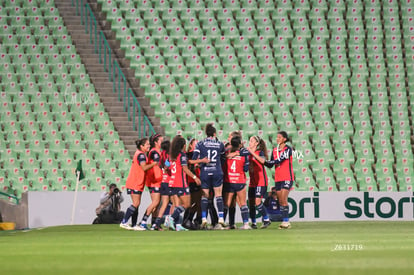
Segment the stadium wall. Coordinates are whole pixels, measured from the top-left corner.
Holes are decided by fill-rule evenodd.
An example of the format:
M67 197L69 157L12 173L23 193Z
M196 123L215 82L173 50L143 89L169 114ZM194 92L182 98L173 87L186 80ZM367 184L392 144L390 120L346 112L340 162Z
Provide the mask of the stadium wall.
M23 193L19 204L17 205L6 200L0 200L0 211L2 218L3 222L12 222L16 224L15 228L18 229L23 229L28 228L28 193Z
M414 193L410 192L301 192L295 191L290 194L289 202L290 213L292 221L339 221L362 220L371 220L414 221ZM71 216L74 196L74 192L28 192L28 222L30 228L64 225L69 225L71 221ZM74 224L91 224L95 216L95 208L98 206L101 192L79 192L78 195L75 215ZM139 213L140 219L150 202L150 197L148 192L144 192ZM125 201L121 204L124 211L131 203L129 196L125 196ZM240 215L237 211L236 216L237 221L240 222Z

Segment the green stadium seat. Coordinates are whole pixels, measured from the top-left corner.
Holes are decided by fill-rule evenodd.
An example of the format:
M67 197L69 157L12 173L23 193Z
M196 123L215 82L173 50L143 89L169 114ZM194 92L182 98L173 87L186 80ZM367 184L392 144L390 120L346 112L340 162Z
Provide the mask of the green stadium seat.
M192 113L190 105L185 102L186 101L182 101L176 105L175 106L175 102L173 106L170 102L170 106L171 104L173 108L174 106L174 112L177 117L180 118L180 124L183 119L184 116L185 118L186 113ZM179 97L182 98L183 96L182 97L181 93Z
M336 191L337 189L334 178L333 174L330 169L325 167L321 171L321 173L318 173L316 177L316 183L318 187L319 191Z
M228 83L222 87L221 92L224 96L223 95L224 100L229 106L233 106L240 103L241 100L239 94L237 93L235 88L233 84L232 83Z
M214 118L214 114L210 111L204 112L201 116L196 113L197 118L198 116L198 121L202 126L207 124L208 123L213 123L215 122Z
M222 129L224 133L230 133L234 131L238 131L240 130L240 126L235 122L231 120L228 121L223 123L222 125Z
M217 121L234 121L236 116L232 113L229 111L223 111L225 112L215 113L214 115Z
M359 187L359 191L368 191L366 192L378 191L378 187L375 181L374 175L369 167L362 167L362 170L356 172L358 185Z
M194 110L194 114L195 114L197 119L199 119L203 117L205 113L208 113L211 118L211 110L210 105L203 101L201 101L199 105ZM202 124L201 122L200 120L200 124Z
M175 1L172 1L171 3L171 7L176 10L179 11L184 11L188 9L187 2L184 0L179 0Z
M311 171L307 166L303 166L300 171L299 175L295 175L296 177L296 183L297 187L296 190L299 191L313 191L317 190L317 188Z

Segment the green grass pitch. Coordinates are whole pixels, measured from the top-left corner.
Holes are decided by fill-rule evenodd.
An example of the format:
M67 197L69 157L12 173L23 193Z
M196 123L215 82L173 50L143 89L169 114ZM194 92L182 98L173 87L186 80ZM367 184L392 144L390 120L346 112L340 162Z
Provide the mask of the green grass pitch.
M94 225L53 227L40 230L0 232L0 274L7 274L304 274L414 274L414 222L293 222L291 230L277 230L277 223L264 230L253 230L170 232L137 232L120 229L117 225Z

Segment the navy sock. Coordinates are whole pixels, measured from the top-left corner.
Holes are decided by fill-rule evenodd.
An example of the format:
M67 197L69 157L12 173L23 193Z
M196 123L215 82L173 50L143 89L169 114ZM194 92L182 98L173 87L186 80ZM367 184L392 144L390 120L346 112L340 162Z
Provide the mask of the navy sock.
M216 199L218 214L219 218L223 218L225 216L223 215L224 207L223 199L220 195L220 197L216 197Z
M207 218L208 203L208 199L203 197L201 200L202 217L203 219Z
M288 222L289 220L289 207L288 205L286 206L280 206L280 210L282 215L283 222Z
M159 227L161 226L161 218L158 217L156 218L154 223Z
M213 200L208 200L208 207L210 214L211 219L211 223L212 225L216 225L218 222L218 215L215 207L214 206Z
M264 206L262 202L257 206L258 212L262 214L262 219L263 221L267 221L269 220L267 210Z
M184 213L183 222L184 223L190 219L190 208L187 208Z
M137 209L138 208L136 208L132 205L130 206L129 206L126 212L122 221L122 223L127 223L129 219Z
M224 205L223 214L223 219L226 220L228 211L229 211L229 207L225 206Z
M132 227L133 227L137 224L138 216L138 209L136 209L134 213L132 215L131 219L132 223Z
M180 214L185 211L185 208L183 206L179 206L177 207L176 207L171 217L175 220L174 221L176 224L179 223Z
M147 222L148 217L150 216L145 213L143 217L141 222L142 224L146 224Z
M252 223L255 224L256 222L256 209L255 205L250 205L249 210L250 218Z
M240 207L242 219L243 221L243 223L248 223L249 217L249 210L247 206L248 205L243 205L245 206Z
M235 223L235 218L236 208L234 207L230 207L229 210L229 223L230 225L234 225ZM248 214L248 209L246 205L247 211Z
M192 222L196 213L195 211L191 210L189 212L188 219Z

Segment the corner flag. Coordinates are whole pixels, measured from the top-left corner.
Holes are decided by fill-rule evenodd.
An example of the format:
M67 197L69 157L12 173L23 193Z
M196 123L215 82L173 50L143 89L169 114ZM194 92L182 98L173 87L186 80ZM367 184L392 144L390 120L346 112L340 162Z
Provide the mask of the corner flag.
M71 225L75 224L74 223L75 213L77 200L77 196L79 184L80 181L85 178L84 174L82 170L82 160L79 160L75 173L76 173L76 180L77 178L76 185L74 195L73 205L72 212L71 221Z
M79 160L78 165L77 163L76 174L79 181L80 181L85 178L82 168L82 160Z

